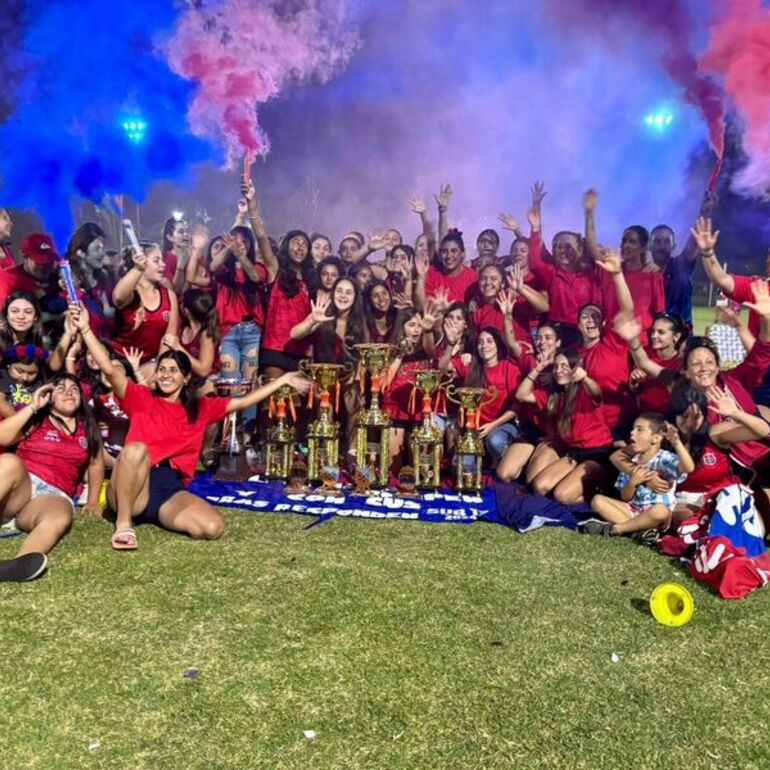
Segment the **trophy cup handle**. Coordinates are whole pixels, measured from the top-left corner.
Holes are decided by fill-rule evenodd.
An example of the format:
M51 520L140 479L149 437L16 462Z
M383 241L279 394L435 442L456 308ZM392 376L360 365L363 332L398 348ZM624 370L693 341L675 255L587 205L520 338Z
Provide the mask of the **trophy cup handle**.
M453 382L449 382L444 389L445 396L451 401L456 404L462 403L456 394L457 386Z

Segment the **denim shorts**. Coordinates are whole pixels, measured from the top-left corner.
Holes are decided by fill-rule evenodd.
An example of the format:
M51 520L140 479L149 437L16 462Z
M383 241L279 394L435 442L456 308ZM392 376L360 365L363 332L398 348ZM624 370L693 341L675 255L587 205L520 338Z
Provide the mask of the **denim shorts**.
M50 484L34 474L28 472L32 489L30 499L31 500L44 495L50 495L64 498L74 507L73 499L62 490Z
M235 363L234 372L224 371L220 375L225 378L239 375L244 365L249 364L256 367L258 363L259 349L263 330L252 320L240 322L231 328L220 341L219 357L227 356L233 359ZM246 355L249 350L256 351L254 355Z

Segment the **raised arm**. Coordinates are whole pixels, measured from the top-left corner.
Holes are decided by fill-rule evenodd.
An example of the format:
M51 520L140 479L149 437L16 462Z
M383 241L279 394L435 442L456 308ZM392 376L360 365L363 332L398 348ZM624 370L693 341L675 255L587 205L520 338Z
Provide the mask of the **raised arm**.
M92 331L87 310L80 305L70 305L68 311L75 325L80 332L88 350L109 382L117 398L122 399L125 395L128 379L123 367L114 363L110 357L108 351Z
M189 285L201 288L207 288L211 283L211 278L202 267L203 257L207 245L209 240L209 233L203 228L196 228L192 235L192 243L189 260L185 269L185 282Z
M436 246L436 232L432 222L427 212L427 207L424 201L419 196L413 195L407 199L411 211L421 217L422 233L426 236L428 243L428 247L429 253L434 253Z
M680 433L675 425L667 423L666 430L666 437L669 443L676 453L679 459L678 468L679 473L692 473L695 469L695 464L687 447L682 440Z
M137 285L143 274L146 265L147 257L143 251L139 252L135 251L132 257L133 261L133 267L118 281L113 289L112 298L114 306L118 309L124 308L130 304L134 297Z
M231 399L226 408L226 414L241 411L257 404L267 398L284 385L290 385L299 395L306 395L310 388L310 381L297 372L287 372L279 377L257 388L245 396Z
M515 279L511 281L512 291L501 290L498 295L496 302L498 306L503 314L503 334L505 343L513 357L517 360L522 356L522 347L515 335L513 316L513 312L515 304L515 293L518 289L516 288L518 284Z
M54 385L46 384L37 389L33 394L31 403L25 406L0 422L0 446L10 446L15 444L23 438L24 431L29 421L37 412L48 404Z
M598 201L598 193L595 189L591 188L583 196L584 221L586 245L589 255L594 260L599 259L601 255L595 227L595 212Z
M449 229L448 222L448 209L453 193L451 185L447 184L440 185L439 193L434 195L438 208L439 234L439 244L447 234Z
M244 198L247 202L249 220L256 239L259 252L268 274L268 283L273 283L278 271L278 260L274 253L261 216L258 205L256 189L250 175L244 174L241 191ZM212 265L212 273L215 270Z
M542 371L551 363L551 359L539 358L535 367L521 381L515 395L516 400L522 403L536 404L536 398L534 394L535 383Z
M715 248L719 235L719 231L713 231L711 219L699 217L690 232L701 254L704 269L710 281L728 296L732 295L735 289L735 283L732 276L726 272L719 263L716 255Z
M613 328L617 335L627 342L636 366L652 378L658 378L662 373L669 372L675 377L676 373L652 361L647 354L641 342L640 338L642 327L638 319L634 317L632 313L624 312L616 315L613 321Z
M289 337L293 340L303 339L309 336L314 332L324 323L335 321L335 317L327 315L327 310L332 302L329 296L321 297L317 302L311 301L311 312L305 319L292 327Z
M770 435L770 425L764 418L747 412L742 409L728 390L713 386L708 389L706 394L709 400L709 408L731 423L719 423L711 427L716 429L711 437L718 445L724 447L745 441L762 440Z
M617 252L607 248L599 247L598 256L594 259L597 266L611 275L615 289L619 308L622 313L632 313L634 309L633 299L622 269L622 263L619 255Z

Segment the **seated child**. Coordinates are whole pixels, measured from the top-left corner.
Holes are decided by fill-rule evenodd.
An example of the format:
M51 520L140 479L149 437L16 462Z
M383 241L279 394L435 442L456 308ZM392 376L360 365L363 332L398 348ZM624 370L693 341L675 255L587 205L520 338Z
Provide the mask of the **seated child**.
M44 364L48 358L48 352L41 347L30 345L17 345L6 349L3 354L2 367L0 371L0 417L5 418L13 416L19 410L32 403L32 395L37 388L44 383Z
M676 483L683 481L687 474L694 470L695 465L675 426L667 424L663 416L655 413L644 413L635 419L630 435L628 447L613 454L610 459L620 472L614 487L620 492L620 501L604 495L595 495L591 502L591 507L604 521L587 521L582 530L590 534L599 534L605 537L651 531L655 535L657 528L669 526L675 501ZM655 473L672 486L664 492L655 492L650 484ZM674 452L661 449L664 438L668 440ZM629 449L634 454L629 457Z

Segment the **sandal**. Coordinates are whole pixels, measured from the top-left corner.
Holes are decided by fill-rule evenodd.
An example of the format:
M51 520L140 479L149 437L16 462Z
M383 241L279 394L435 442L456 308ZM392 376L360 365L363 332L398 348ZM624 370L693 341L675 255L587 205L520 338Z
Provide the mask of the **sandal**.
M127 528L114 531L111 540L112 549L116 550L136 550L138 547L138 543L135 530L132 528Z

